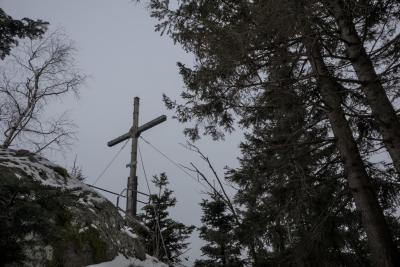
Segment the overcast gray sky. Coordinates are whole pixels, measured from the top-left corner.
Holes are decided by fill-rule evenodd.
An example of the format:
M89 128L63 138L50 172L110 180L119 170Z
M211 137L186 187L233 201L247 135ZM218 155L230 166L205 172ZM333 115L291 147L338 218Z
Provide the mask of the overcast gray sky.
M76 154L89 183L94 181L122 145L108 149L106 142L126 132L131 127L133 96L140 96L140 123L146 122L162 114L166 114L169 118L166 122L144 133L144 137L179 163L188 164L192 161L206 170L206 166L202 164L196 155L182 148L178 143L185 143L186 139L182 132L183 127L170 117L174 114L165 108L161 100L162 93L179 100L179 94L183 86L175 62L180 61L189 65L193 64L193 57L174 44L168 37L162 37L154 31L155 20L151 19L145 5L125 0L0 0L1 7L9 14L16 18L28 17L48 21L51 29L63 28L68 36L74 41L78 50L77 59L79 68L90 77L82 91L79 102L72 99L67 100L48 111L69 109L72 118L79 127L78 142L62 157L58 155L53 156L59 164L70 166ZM163 172L167 173L178 201L177 207L172 211L172 216L186 224L200 225L201 210L198 204L201 199L202 187L170 163L144 143L140 142L146 169L149 176ZM197 144L210 158L222 176L224 166L234 167L238 165L236 158L239 154L238 145L242 135L237 131L223 142L215 142L208 138L204 138ZM128 145L96 185L120 192L126 185L126 179L129 173L125 166L129 160L130 145ZM192 261L200 255L201 242L196 234L191 238L192 248L188 253ZM146 191L143 171L139 167L139 190ZM115 198L105 194L111 200L115 203Z

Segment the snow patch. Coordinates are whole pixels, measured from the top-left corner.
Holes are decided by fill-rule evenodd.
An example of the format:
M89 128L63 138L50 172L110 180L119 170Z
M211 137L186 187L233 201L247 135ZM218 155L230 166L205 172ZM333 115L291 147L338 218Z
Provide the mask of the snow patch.
M159 261L155 258L148 255L146 255L146 260L142 261L139 260L134 258L127 258L121 254L117 255L112 261L100 263L98 264L86 266L87 267L128 267L132 266L137 267L167 267L169 266Z
M78 230L80 231L77 232L81 233L86 231L90 228L86 227L84 227Z
M71 190L78 189L78 191L73 193L78 195L85 191L89 192L85 201L79 200L79 203L94 206L93 202L101 203L107 201L103 196L92 188L73 177L64 177L57 173L56 169L61 167L40 156L32 154L28 152L24 155L18 155L19 151L8 149L0 149L0 166L17 169L24 173L32 179L41 183L42 185ZM21 179L22 178L21 174L15 172L16 178Z
M125 233L132 238L136 239L139 237L131 231L133 231L133 229L132 228L125 226L120 230Z

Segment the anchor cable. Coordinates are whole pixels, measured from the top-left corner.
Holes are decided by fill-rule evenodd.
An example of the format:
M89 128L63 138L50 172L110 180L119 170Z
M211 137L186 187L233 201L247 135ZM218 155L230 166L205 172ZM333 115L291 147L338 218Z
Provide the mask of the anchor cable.
M159 149L152 144L144 138L141 135L140 138L157 152L170 162L172 164L178 168L187 175L198 183L206 189L209 190L209 189L206 185L201 182L200 181L199 177L196 178L195 176L190 173L183 167L181 166L184 166L176 162L164 153Z
M129 139L128 139L121 148L114 156L104 169L95 180L92 184L93 185L95 185L99 180L105 173L113 163L116 159L118 156L126 146L129 141Z
M139 155L141 163L141 164L146 181L149 193L149 202L153 210L156 217L156 226L158 229L158 233L159 231L161 241L165 255L166 256L168 260L168 261L169 266L171 262L170 261L165 244L163 236L161 230L159 220L159 216L158 212L152 203L150 203L150 200L151 192L148 179L144 165L143 159L139 144L138 145Z

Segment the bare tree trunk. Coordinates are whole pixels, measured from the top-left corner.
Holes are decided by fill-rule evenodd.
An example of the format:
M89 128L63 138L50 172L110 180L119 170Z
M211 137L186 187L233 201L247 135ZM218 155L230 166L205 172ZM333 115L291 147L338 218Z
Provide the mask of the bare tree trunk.
M74 55L74 47L66 40L62 32L54 31L43 38L34 40L28 38L20 41L21 45L13 49L12 60L8 61L1 71L0 88L0 97L2 109L2 118L0 122L4 137L0 146L6 148L14 145L17 138L30 148L34 148L38 152L50 148L54 145L60 148L68 145L68 140L74 139L73 123L66 119L63 115L56 119L51 116L47 120L43 115L49 101L71 92L77 94L80 86L84 80L84 76L80 75L75 68ZM13 75L16 71L20 75Z
M31 117L33 104L30 101L28 105L25 109L15 122L11 126L6 133L7 133L5 140L3 141L2 148L8 148L23 129L29 121Z
M371 183L350 128L341 106L342 100L338 92L339 86L330 74L321 55L320 47L317 41L313 40L306 45L307 50L312 66L313 71L316 77L321 95L327 109L327 115L331 125L336 140L336 144L344 164L344 168L350 189L355 200L356 208L360 212L363 226L367 234L368 242L373 258L377 266L384 267L389 266L393 267L400 266L400 262L398 252L392 239L391 234Z
M1 146L3 148L8 148L11 144L15 137L15 133L17 132L17 128L18 127L14 126L10 129L11 130L7 132L7 135Z
M362 84L362 88L372 112L372 114L377 122L379 130L382 135L384 143L391 157L398 174L400 174L400 122L392 105L375 70L372 62L366 51L353 23L352 18L346 14L344 3L342 0L328 1L331 11L335 18L340 31L340 35L345 44L347 56L349 57L358 79Z

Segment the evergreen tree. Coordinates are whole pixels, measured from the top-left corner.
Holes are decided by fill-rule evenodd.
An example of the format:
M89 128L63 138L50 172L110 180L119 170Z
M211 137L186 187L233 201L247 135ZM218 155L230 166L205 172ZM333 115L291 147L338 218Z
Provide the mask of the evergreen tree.
M373 106L360 92L360 86L366 85L362 79L354 79L349 68L349 58L343 56L342 37L338 38L337 29L332 26L334 21L341 23L329 7L328 1L183 1L176 7L171 7L167 0L151 0L152 15L160 20L157 29L167 33L187 50L196 56L197 64L191 68L178 64L187 89L181 94L186 103L179 105L165 97L167 106L176 110L178 119L182 122L195 121L195 126L185 131L193 138L199 138L199 127L204 126L205 133L217 139L223 137L223 130L232 132L235 118L239 118L238 123L252 131L255 125L251 120L255 115L263 117L263 113L256 110L264 105L263 97L271 97L267 94L272 84L285 80L296 86L295 91L302 99L305 111L322 111L322 119L313 122L318 126L325 126L326 134L334 137L330 154L316 159L326 163L333 158L339 173L327 173L345 193L351 193L352 200L346 200L339 189L329 191L327 186L322 186L321 191L329 192L331 198L342 197L335 204L340 209L342 200L352 214L359 214L366 234L372 258L378 266L395 266L399 264L399 257L383 212L390 216L397 193L387 196L382 195L385 183L397 185L392 176L382 175L386 167L381 169L369 161L379 143L370 140L381 140L373 135L382 130L378 122L371 120L369 109ZM365 41L371 35L379 36L389 46L398 47L398 38L389 43L385 41L389 36L387 31L379 31L377 25L389 25L378 18L384 18L378 7L372 10L381 14L375 17L363 11L363 4L368 3L367 7L377 7L381 1L354 1L353 21L364 23ZM283 45L288 56L290 76L276 78L271 67ZM381 68L393 72L393 66L398 65L396 48L382 59L384 46L375 51L377 61L389 65ZM295 168L288 168L285 175L271 176L283 184L298 176ZM319 182L313 174L320 169L301 164L299 170L310 176L311 185ZM280 165L266 164L272 150L267 151L260 162L266 165L267 173L279 168L287 168L288 164ZM255 154L263 143L275 141L267 133L260 137L256 136L261 141L249 154ZM257 187L257 182L251 179L248 184L244 183L239 189L251 196L250 187ZM267 240L258 245L252 238L248 245L254 256L256 248L266 246ZM383 1L391 4L397 11L398 1ZM287 108L280 117L292 116ZM381 110L376 118L389 115ZM259 193L271 194L265 188L261 188ZM378 46L370 41L369 46L373 50ZM267 121L263 125L274 125L275 121ZM309 145L310 152L320 147ZM305 137L300 135L298 139L302 145ZM289 226L292 222L284 219L283 223ZM289 160L286 156L279 153L279 157ZM359 233L360 240L364 241L363 233ZM304 121L309 122L310 117L303 117ZM314 202L305 202L307 208ZM259 179L270 177L260 174ZM392 21L395 25L397 20L395 15ZM393 94L393 101L399 97ZM254 198L254 206L259 199ZM335 165L323 164L330 167Z
M167 188L168 183L168 179L165 173L162 173L158 176L154 176L152 181L159 193L150 195L149 201L151 202L143 207L143 213L138 216L148 228L153 232L151 236L146 238L145 244L148 244L147 251L150 255L154 256L163 261L172 265L180 262L180 256L188 246L189 243L185 242L194 230L195 226L187 226L170 218L168 209L175 206L177 201L175 197L173 197L173 191Z
M397 88L396 84L399 80L398 74L400 56L399 51L399 34L395 34L399 21L400 4L396 1L392 0L376 1L358 1L337 0L333 1L323 1L327 8L329 13L334 17L337 26L336 30L339 34L344 47L340 54L343 59L351 64L354 69L353 78L361 84L361 89L371 110L371 114L375 119L376 125L378 130L382 136L382 140L389 154L399 175L400 173L400 121L386 91L388 84ZM383 70L379 70L380 76L378 73L378 67L376 67L378 62L385 66ZM368 52L366 47L373 45L372 51Z
M201 205L203 213L201 220L203 224L199 229L201 238L208 243L200 249L208 259L196 260L195 267L239 267L243 266L243 262L240 258L241 254L240 246L235 237L234 231L237 226L233 215L229 214L228 208L225 202L216 194L211 194L211 200L204 199L200 205Z
M33 20L28 18L24 18L20 20L13 19L12 17L5 13L1 7L0 9L0 59L4 59L4 57L8 55L13 46L18 45L18 38L24 38L26 37L32 39L40 37L46 31L46 27L48 23L41 20Z
M326 117L323 112L308 107L310 102L305 101L304 94L309 94L308 90L313 90L312 86L296 85L290 82L290 66L284 46L275 56L270 68L272 82L258 103L258 108L247 118L253 125L253 131L246 135L246 141L242 145L241 167L231 173L230 179L239 185L240 190L236 196L238 203L245 207L243 214L243 225L238 234L242 241L253 249L253 266L365 266L365 242L360 241L360 225L357 217L349 209L353 204L350 196L345 189L344 176L339 163L333 139L329 138ZM345 229L353 229L351 236Z

